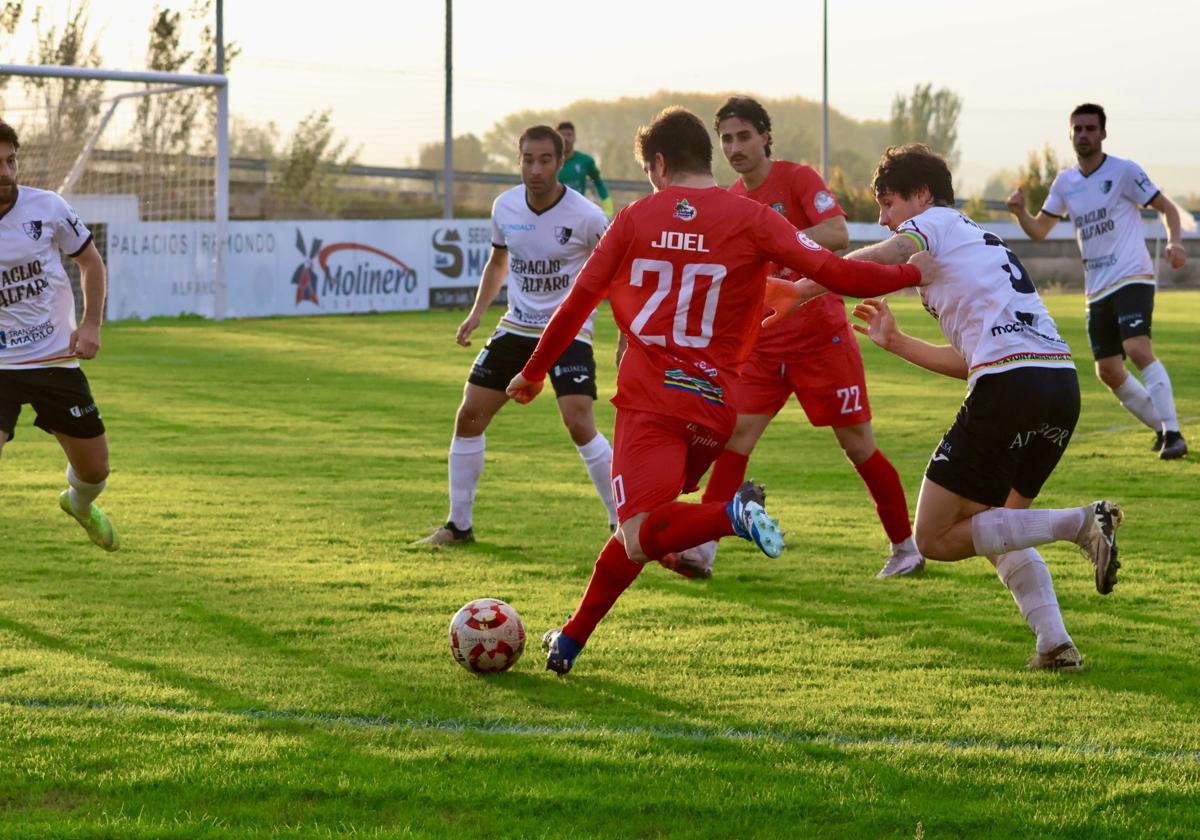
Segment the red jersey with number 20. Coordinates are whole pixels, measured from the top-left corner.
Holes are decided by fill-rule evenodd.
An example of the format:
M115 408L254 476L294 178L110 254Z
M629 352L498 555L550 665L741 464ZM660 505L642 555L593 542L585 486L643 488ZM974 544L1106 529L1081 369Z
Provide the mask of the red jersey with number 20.
M835 197L817 171L807 165L786 161L773 161L766 180L753 190L747 190L740 178L729 187L730 192L769 206L786 217L796 228L804 230L829 219L846 215ZM843 299L836 294L828 294L814 300L789 316L762 330L755 349L756 353L791 359L832 346L835 337L851 335ZM780 276L789 276L787 271Z
M716 188L701 189L670 187L626 207L615 219L575 283L609 299L616 322L629 339L629 348L619 368L615 406L681 417L723 433L730 431L737 415L728 403L729 385L759 332L767 264L771 260L809 276L818 271L833 255L802 235L775 210Z

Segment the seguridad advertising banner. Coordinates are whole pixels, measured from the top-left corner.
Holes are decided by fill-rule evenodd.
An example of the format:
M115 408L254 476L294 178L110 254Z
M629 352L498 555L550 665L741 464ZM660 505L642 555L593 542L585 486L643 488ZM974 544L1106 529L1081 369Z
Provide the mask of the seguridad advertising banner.
M490 251L490 223L486 220L410 220L401 221L306 221L229 223L223 245L226 283L216 281L217 237L213 223L171 222L111 223L107 230L107 260L109 279L108 318L121 319L196 314L207 317L244 317L412 310L470 304Z

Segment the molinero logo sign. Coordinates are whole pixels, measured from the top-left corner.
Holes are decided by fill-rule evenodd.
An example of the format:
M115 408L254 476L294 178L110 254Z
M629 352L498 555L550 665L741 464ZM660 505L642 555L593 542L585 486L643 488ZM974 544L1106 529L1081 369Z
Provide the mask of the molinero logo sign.
M411 294L417 289L417 272L395 256L373 246L355 242L337 242L327 244L315 237L307 247L301 231L296 229L296 246L303 258L291 281L296 288L295 306L305 301L319 306L322 299L347 299Z

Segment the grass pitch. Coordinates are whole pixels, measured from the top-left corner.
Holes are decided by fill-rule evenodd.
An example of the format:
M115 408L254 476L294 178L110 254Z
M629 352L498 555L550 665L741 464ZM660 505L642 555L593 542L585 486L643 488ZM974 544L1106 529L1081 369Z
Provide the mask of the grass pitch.
M1150 439L1091 375L1079 296L1047 299L1080 361L1084 408L1079 429L1040 504L1065 507L1108 495L1126 504L1121 581L1112 597L1097 596L1088 563L1066 547L1046 550L1067 623L1088 663L1080 676L1024 672L1034 639L986 560L933 565L921 579L875 580L887 546L866 491L827 430L812 430L792 403L769 430L750 464L789 535L790 549L776 562L733 540L723 546L711 582L688 582L652 565L618 604L565 680L543 670L536 639L574 607L608 531L602 509L548 397L503 410L491 429L476 518L477 545L438 551L409 546L446 516L445 453L463 379L474 353L452 342L461 312L232 322L162 321L108 325L102 357L86 367L110 430L114 471L102 502L122 531L123 550L107 556L55 504L65 465L56 445L24 416L0 464L0 836L5 837L927 837L1192 837L1200 835L1200 572L1200 456L1165 464L1147 452ZM963 396L962 385L865 348L877 440L901 473L913 507L924 464ZM506 599L524 615L531 646L512 672L488 679L468 675L447 654L446 624L462 602L485 595ZM1154 345L1170 370L1186 432L1200 412L1200 366L1193 349L1200 294L1160 295ZM912 296L894 300L903 328L931 338L937 329ZM604 396L612 394L614 327L602 316L597 345ZM598 402L600 427L611 432L612 406Z

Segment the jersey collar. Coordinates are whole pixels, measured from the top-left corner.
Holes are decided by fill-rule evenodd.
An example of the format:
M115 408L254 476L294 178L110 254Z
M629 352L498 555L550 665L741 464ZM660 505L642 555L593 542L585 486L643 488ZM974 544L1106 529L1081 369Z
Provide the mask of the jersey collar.
M542 210L537 210L531 206L528 200L528 193L527 188L524 194L524 199L527 207L535 216L540 216L553 209L565 198L569 189L566 185L559 183L563 190L555 201L550 205Z
M1089 173L1084 174L1081 168L1077 164L1077 169L1079 169L1081 176L1086 179L1097 172L1105 165L1108 157L1107 153L1104 153L1100 164L1093 170Z

